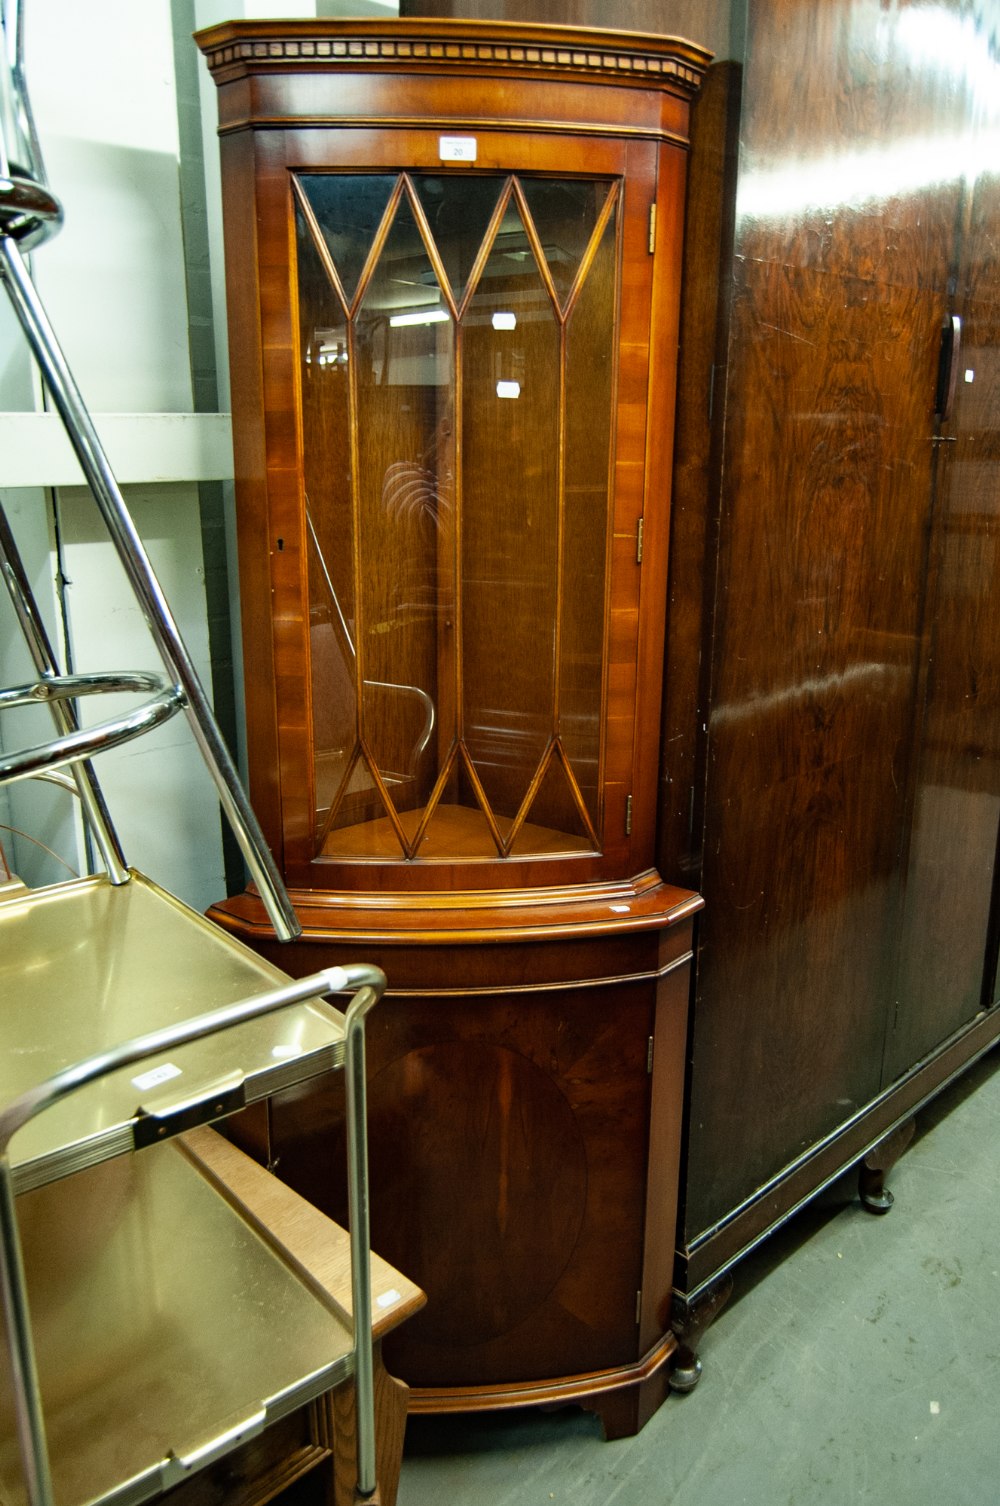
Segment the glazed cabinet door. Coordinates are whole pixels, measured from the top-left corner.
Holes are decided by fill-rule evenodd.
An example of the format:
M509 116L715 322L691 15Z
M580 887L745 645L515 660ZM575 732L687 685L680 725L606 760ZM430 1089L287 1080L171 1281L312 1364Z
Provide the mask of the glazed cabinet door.
M620 868L628 845L628 798L635 786L636 719L644 710L638 679L639 526L644 504L653 261L649 229L657 185L657 149L650 144L478 136L475 168L441 163L448 146L437 133L366 133L327 132L258 145L254 187L266 326L260 375L271 428L261 540L272 569L277 758L284 869L291 883L314 888L355 885L405 887L400 868L418 857L426 885L442 884L515 882L512 865L543 881L546 863L580 860L580 881ZM656 515L642 519L655 548Z
M432 1294L427 1313L411 1321L402 1349L386 1354L389 1367L421 1387L523 1384L630 1362L637 1353L637 1294L642 1285L642 1237L646 1180L649 1082L646 1055L653 1022L650 989L583 990L572 1000L558 991L480 995L471 1007L467 998L389 1000L370 1026L368 1104L374 1246L390 1261L395 1253ZM282 1094L271 1108L271 1142L284 1180L322 1208L331 1208L329 1166L339 1164L342 1111L341 1089L333 1081L327 1090Z

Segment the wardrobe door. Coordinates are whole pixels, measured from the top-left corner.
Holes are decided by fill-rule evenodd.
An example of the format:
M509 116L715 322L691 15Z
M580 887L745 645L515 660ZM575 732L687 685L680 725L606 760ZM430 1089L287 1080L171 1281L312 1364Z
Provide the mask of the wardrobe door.
M1000 625L996 605L1000 589L1000 174L995 169L970 177L957 249L957 295L949 307L939 404L941 419L937 443L937 500L933 522L928 600L927 665L907 877L906 907L893 1026L887 1048L885 1079L888 1084L996 1001L997 844L1000 815ZM979 74L971 70L965 132L956 149L963 163L984 163L985 145L1000 123L997 88L979 93ZM983 36L978 38L983 62L994 75Z
M687 1230L696 1243L879 1093L896 966L901 870L911 786L910 762L923 636L938 352L954 239L960 185L929 183L911 169L912 142L948 136L954 93L928 61L915 67L901 14L873 0L818 6L777 0L751 6L743 81L728 342L714 388L714 422L724 424L718 557L706 698L701 882L706 899L695 1010L688 1146Z

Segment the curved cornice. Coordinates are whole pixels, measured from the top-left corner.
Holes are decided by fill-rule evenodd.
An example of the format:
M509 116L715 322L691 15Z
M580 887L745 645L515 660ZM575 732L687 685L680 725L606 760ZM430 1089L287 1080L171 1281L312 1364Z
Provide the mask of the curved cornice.
M506 73L524 77L539 74L664 88L687 96L696 93L712 55L693 43L680 39L633 32L494 22L456 22L405 20L351 21L273 21L224 23L195 35L218 82L257 73L288 70L337 71L386 67L440 71Z

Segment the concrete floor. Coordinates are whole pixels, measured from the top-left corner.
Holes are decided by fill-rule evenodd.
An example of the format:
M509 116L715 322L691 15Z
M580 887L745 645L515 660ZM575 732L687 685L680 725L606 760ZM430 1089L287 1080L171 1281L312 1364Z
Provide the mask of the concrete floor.
M857 1204L854 1177L837 1184L739 1267L733 1299L702 1342L703 1378L693 1394L671 1396L637 1438L604 1444L596 1419L572 1408L551 1415L528 1411L491 1416L410 1419L398 1506L612 1506L752 1506L896 1506L990 1506L1000 1500L1000 1065L995 1052L919 1116L917 1138L888 1178L897 1203L888 1216L874 1217Z

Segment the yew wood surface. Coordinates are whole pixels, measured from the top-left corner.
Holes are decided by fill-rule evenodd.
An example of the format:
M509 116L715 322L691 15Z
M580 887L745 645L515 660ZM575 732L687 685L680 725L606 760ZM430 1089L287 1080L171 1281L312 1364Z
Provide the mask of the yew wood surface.
M569 996L557 990L384 999L369 1026L369 1134L374 1242L391 1255L406 1248L409 1268L429 1293L427 1318L411 1323L388 1362L418 1387L511 1386L638 1361L635 1296L644 1283L642 1238L647 1182L650 1082L646 1064L658 983L651 981L582 989ZM270 1140L290 1185L336 1217L326 1167L338 1154L343 1111L336 1086L280 1095L271 1105ZM660 1309L669 1298L669 1264L664 1287L649 1296ZM671 985L686 1009L686 975ZM665 1053L677 1043L666 1033Z
M223 27L199 39L217 63L224 176L252 199L253 234L227 249L229 285L243 281L246 256L254 256L259 343L233 364L233 383L248 393L239 421L263 429L266 443L246 446L255 503L240 520L240 553L249 559L244 610L269 618L272 645L254 624L253 652L273 654L265 675L248 654L249 760L275 760L281 807L268 806L268 829L306 932L279 956L292 973L365 955L384 962L392 985L368 1026L373 1240L389 1257L406 1248L406 1267L429 1294L427 1314L400 1328L389 1362L419 1388L427 1407L512 1404L564 1395L591 1396L615 1432L637 1427L663 1396L674 1342L668 1326L686 1016L697 894L663 883L653 866L656 795L655 746L660 704L683 188L689 100L706 55L661 39L565 32L549 57L540 31L461 25L449 33L458 49L438 64L402 59L390 22ZM621 280L615 358L614 523L609 542L608 639L603 707L603 842L601 854L446 863L314 860L307 558L303 507L290 173L320 170L438 170L441 131L477 135L477 170L620 178ZM291 1186L330 1212L338 1208L327 1167L338 1162L344 1125L339 1086L283 1093L248 1131ZM270 953L257 898L250 893L214 907L213 916ZM351 34L359 45L347 63L307 64L281 36L296 44ZM518 37L529 49L516 67L499 56ZM408 45L440 31L414 22ZM655 255L649 253L650 206L657 208ZM639 518L645 522L643 565L635 553ZM253 47L231 47L240 31Z
M260 376L267 434L269 515L241 515L241 558L269 557L273 598L286 606L274 615L275 694L279 708L278 743L283 830L268 834L282 853L287 882L311 888L460 888L543 884L566 875L566 858L514 858L442 865L424 861L377 863L313 857L308 656L307 576L295 423L295 338L290 289L287 168L364 164L372 171L401 164L399 139L388 134L326 132L308 137L309 155L273 133L259 152L257 198L262 278L270 277L261 293L265 359ZM570 858L579 883L646 867L652 856L653 785L648 775L639 783L632 768L637 708L636 642L641 572L635 558L636 529L643 510L645 421L648 375L649 260L645 252L649 203L654 193L655 151L639 142L629 148L630 184L621 214L625 261L639 266L638 285L627 277L622 288L618 380L615 532L611 554L611 637L606 716L604 845L602 855ZM662 480L646 510L646 548L663 560L669 493ZM586 149L587 171L612 177L626 166L624 149L605 142L600 150ZM529 155L533 169L563 170L575 145L569 140L534 147ZM272 692L266 676L248 676L248 724L256 727L258 698L264 726L274 715L262 702ZM408 144L407 163L413 168L437 166L437 134L428 133ZM654 727L658 711L658 674L644 673L640 727ZM518 165L519 140L502 136L488 142L496 163L483 156L482 166ZM640 662L644 669L662 641L662 618L654 598ZM625 837L625 796L633 793L633 838ZM669 371L658 379L670 403ZM253 379L252 371L238 380L234 369L234 387ZM230 281L240 275L238 266L229 266ZM251 745L251 764L257 761L256 738Z
M271 44L321 35L370 38L376 50L400 28L381 23L319 27L263 23L202 33L198 41L218 65L224 173L246 161L246 137L254 139L254 238L237 234L226 253L229 286L247 285L245 257L256 257L261 345L233 361L234 388L247 396L234 422L251 427L263 413L267 460L248 445L249 495L267 494L267 509L240 507L244 600L260 600L265 559L273 601L273 674L255 669L266 649L259 619L248 625L248 722L253 729L250 764L267 766L251 778L261 789L267 832L291 885L315 889L533 887L555 881L582 884L647 867L651 859L655 802L654 731L659 715L662 595L651 582L666 567L670 426L673 405L683 152L628 136L686 136L688 96L705 59L698 49L648 37L615 38L614 52L687 59L688 80L620 78L612 70L569 68L557 60L540 78L526 68L482 62L483 43L510 42L519 29L478 25L451 29L464 48L462 65L439 79L405 61L363 58L305 67L271 55ZM453 863L313 860L313 812L305 557L296 412L296 338L290 253L288 172L326 167L437 167L441 120L452 130L475 129L481 146L476 168L627 175L621 222L623 270L617 369L614 536L610 562L611 636L607 669L603 853ZM652 258L646 252L649 206L655 197L660 221L653 363L649 354ZM226 53L236 37L261 40L261 58ZM573 30L564 34L569 57L601 40ZM644 516L647 565L640 571L634 555L639 515ZM419 39L442 30L429 25L403 28L402 35ZM368 128L332 128L358 109ZM277 823L272 780L277 766L281 796ZM540 118L559 125L559 136L537 129ZM626 836L626 799L632 795L632 836ZM646 431L648 408L665 418ZM378 130L390 117L408 129ZM640 597L642 579L650 581L640 615ZM337 69L335 90L323 69Z
M675 926L702 908L701 896L664 884L653 870L633 880L581 888L418 895L405 890L384 894L344 892L328 895L311 891L292 891L293 901L306 933L324 940L353 939L361 944L400 941L424 947L454 942L481 943L572 940L583 944L596 937L618 937ZM262 905L255 893L248 892L219 903L210 910L211 918L256 942L265 943L274 938Z

